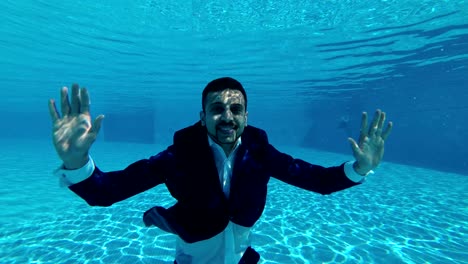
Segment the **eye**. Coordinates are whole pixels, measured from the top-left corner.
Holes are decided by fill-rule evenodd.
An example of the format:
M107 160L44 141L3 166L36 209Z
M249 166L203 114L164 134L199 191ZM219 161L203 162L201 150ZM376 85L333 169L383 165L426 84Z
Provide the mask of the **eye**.
M243 107L241 106L234 106L231 108L231 112L236 115L239 115L243 113Z
M224 110L224 108L220 106L215 106L211 108L211 112L217 114L222 113Z

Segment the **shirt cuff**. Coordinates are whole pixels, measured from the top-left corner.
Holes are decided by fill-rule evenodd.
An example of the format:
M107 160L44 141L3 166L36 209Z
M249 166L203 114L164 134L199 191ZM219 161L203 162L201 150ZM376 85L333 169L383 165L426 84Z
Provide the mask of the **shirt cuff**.
M71 170L65 169L64 165L62 164L58 169L54 170L54 174L59 180L60 187L68 187L84 180L91 176L95 168L95 165L93 159L89 156L89 160L87 164L86 164L82 167L78 169Z
M365 175L364 176L359 174L354 170L353 165L355 161L349 161L344 164L344 171L347 177L352 181L357 183L361 183L365 181L366 176L367 176L374 173L374 171L370 171Z

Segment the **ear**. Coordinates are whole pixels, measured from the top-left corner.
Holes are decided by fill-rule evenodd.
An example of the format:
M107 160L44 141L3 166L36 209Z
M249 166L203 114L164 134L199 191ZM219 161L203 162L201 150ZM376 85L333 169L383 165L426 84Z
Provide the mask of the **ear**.
M248 124L248 111L246 111L245 116L245 126L249 125Z
M200 115L201 125L204 126L205 126L206 122L205 116L205 112L204 111L200 111Z

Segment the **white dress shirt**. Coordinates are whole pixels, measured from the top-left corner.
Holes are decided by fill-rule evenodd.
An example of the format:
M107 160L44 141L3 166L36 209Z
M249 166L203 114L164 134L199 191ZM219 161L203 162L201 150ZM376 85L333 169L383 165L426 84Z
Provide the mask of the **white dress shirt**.
M179 264L237 264L242 256L243 252L251 245L251 228L244 227L231 222L230 221L225 230L212 238L193 243L187 243L177 236L176 239L176 259ZM236 153L241 142L241 138L238 139L232 152L227 156L222 148L208 136L209 144L213 152L220 180L221 186L226 197L229 197L230 185ZM62 166L55 171L55 175L59 177L60 186L69 186L86 179L93 173L95 166L93 161L90 156L88 163L80 169L72 170L65 170ZM349 179L355 182L362 182L365 178L354 171L353 166L353 162L347 162L344 167L345 173Z
M184 264L188 263L193 264L212 263L237 264L242 256L243 252L250 246L250 228L244 227L230 222L225 230L219 234L209 239L193 243L186 243L179 237L176 238L176 259L179 264ZM240 137L235 144L233 151L227 156L222 148L208 136L209 144L213 153L222 189L226 197L229 198L230 185L235 157L239 146L242 143Z

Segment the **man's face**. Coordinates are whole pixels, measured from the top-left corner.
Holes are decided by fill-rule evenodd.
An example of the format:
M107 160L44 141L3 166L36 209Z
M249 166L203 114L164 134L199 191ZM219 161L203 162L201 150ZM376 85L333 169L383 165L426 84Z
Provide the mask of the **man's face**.
M245 101L244 97L240 91L228 89L217 92L212 92L207 94L205 109L200 114L202 125L206 126L209 136L227 152L231 151L236 141L242 134L247 123L247 115Z

